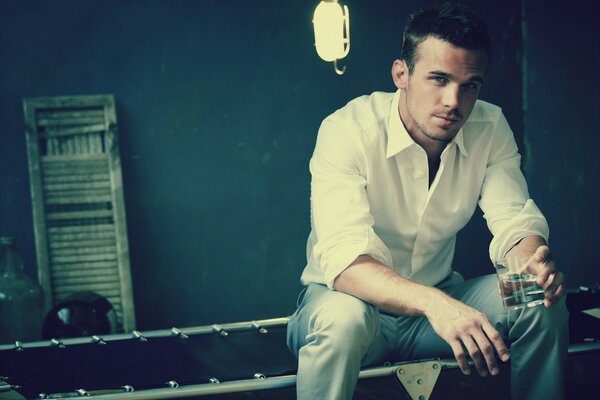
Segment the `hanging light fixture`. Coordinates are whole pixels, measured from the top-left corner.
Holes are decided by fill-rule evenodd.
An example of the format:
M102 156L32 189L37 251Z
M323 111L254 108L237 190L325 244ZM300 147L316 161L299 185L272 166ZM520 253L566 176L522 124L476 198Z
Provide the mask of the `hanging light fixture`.
M329 62L333 61L335 70L338 75L342 75L347 68L339 69L337 65L337 60L345 57L349 52L350 47L349 26L349 14L348 7L344 5L343 9L337 0L323 0L318 5L315 10L313 17L313 21L315 37L315 44L318 55L325 61Z

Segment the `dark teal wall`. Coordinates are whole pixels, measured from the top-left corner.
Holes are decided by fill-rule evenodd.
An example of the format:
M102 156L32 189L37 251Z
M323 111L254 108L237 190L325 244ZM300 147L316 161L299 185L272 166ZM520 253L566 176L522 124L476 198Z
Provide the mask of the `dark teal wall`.
M316 1L241 0L237 1L25 1L0 0L0 211L0 234L15 234L25 257L29 274L35 275L35 256L21 100L25 97L109 93L116 96L135 299L139 329L153 329L284 316L292 312L300 286L298 277L304 265L305 240L309 230L309 176L307 167L321 119L353 98L377 90L394 91L388 71L400 48L400 33L409 12L434 2L404 1L344 1L351 8L351 54L340 63L348 66L347 74L339 78L314 52L311 19ZM520 144L522 140L520 1L512 0L497 6L477 1L466 1L488 21L495 45L494 63L481 98L502 105ZM492 272L487 255L489 236L479 213L461 235L455 263L468 276ZM545 198L548 188L535 185L535 196Z
M600 272L596 258L600 242L600 192L598 183L600 170L600 85L600 26L590 1L574 0L567 4L524 0L525 61L523 72L525 87L524 109L526 162L524 166L532 195L549 220L551 231L550 243L557 261L566 274L569 286L600 284Z

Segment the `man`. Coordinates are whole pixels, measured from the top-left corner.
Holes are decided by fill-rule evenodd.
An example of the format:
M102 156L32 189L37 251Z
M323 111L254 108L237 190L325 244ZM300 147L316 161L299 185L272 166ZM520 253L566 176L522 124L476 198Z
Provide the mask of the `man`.
M310 164L312 177L311 204L312 230L307 243L308 263L300 279L307 286L288 325L288 347L298 356L297 391L299 399L351 399L361 366L393 361L454 356L463 373L470 374L469 357L480 375L497 374L499 362L511 362L511 390L514 399L556 399L564 397L563 372L568 342L567 313L563 296L563 275L556 270L546 245L549 230L545 219L528 194L526 183L519 168L520 158L511 130L499 107L477 100L491 56L487 28L479 18L459 5L445 4L411 16L406 27L401 60L394 61L391 74L398 91L394 94L376 93L356 99L324 120ZM489 250L492 262L514 257L527 257L545 294L544 306L507 311L503 308L495 274L466 281L451 269L456 233L468 222L479 202L493 237Z

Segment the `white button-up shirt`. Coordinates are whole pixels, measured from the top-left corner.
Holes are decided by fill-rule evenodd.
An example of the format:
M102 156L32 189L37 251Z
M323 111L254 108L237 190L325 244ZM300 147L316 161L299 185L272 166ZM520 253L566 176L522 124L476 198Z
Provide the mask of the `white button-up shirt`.
M499 107L478 99L468 120L441 154L440 167L430 187L427 156L424 150L412 140L401 121L398 110L399 90L395 94L378 92L357 98L325 119L320 128L314 153L310 162L311 182L311 232L307 242L307 264L300 279L304 285L314 281L333 288L334 279L360 255L369 255L406 277L428 285L438 284L451 272L457 232L467 224L479 202L493 237L489 250L491 261L500 260L515 243L525 236L536 235L548 238L548 227L545 219L529 196L525 180L520 169L520 156L511 130Z

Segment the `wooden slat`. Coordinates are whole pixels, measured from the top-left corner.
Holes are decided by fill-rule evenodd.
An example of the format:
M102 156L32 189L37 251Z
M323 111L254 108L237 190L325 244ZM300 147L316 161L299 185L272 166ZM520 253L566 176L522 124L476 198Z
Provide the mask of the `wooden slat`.
M40 133L42 137L51 138L61 137L63 136L84 135L90 133L104 132L107 129L104 123L99 124L89 125L76 126L68 127L69 128L62 127L48 128L41 132ZM80 139L79 137L76 137L75 140Z
M72 174L63 176L57 175L50 175L44 177L44 184L64 183L77 182L85 182L106 181L110 182L110 176L107 169L106 171L98 171L91 173L80 173L79 171L75 171Z
M77 263L89 262L102 261L112 261L117 259L116 254L94 254L92 255L65 256L55 257L50 257L50 265L56 264Z
M115 242L114 238L98 238L94 237L90 240L77 240L49 241L49 249L53 251L72 248L95 247L114 246Z
M105 120L103 116L99 117L95 116L84 116L79 118L61 119L61 120L45 118L38 118L36 122L38 126L44 126L42 127L51 126L79 125L92 125L103 124Z
M90 270L99 271L104 269L109 270L115 270L118 266L116 260L95 260L97 261L83 262L80 261L76 262L68 262L66 263L54 262L51 266L52 271L58 273L66 273L79 270L86 271Z
M112 194L110 190L98 190L94 191L81 191L59 192L52 192L46 196L47 200L46 205L63 204L80 204L100 202L112 202Z
M44 168L50 168L64 164L73 163L77 165L83 164L106 163L108 162L108 154L87 154L85 155L69 155L61 156L45 157L41 157L41 163Z
M58 176L62 175L71 176L75 175L82 176L93 174L105 174L109 172L109 168L106 162L102 160L92 163L84 163L76 161L70 161L63 160L62 162L50 163L43 165L42 173L44 177L51 176ZM63 156L55 156L57 158Z
M106 224L90 226L77 226L55 227L49 228L53 231L49 232L49 243L54 243L78 241L109 239L114 241L116 237L113 225ZM85 230L70 230L67 228L83 228L89 228ZM95 229L88 229L90 228L97 228Z
M94 210L92 211L87 211L65 212L57 212L47 213L46 218L49 221L66 220L99 218L110 217L114 216L112 210Z
M113 287L118 286L119 279L117 274L110 276L83 276L57 277L53 277L52 281L53 287L57 290L73 286L88 285L93 285L97 286L104 285L112 285L108 287Z
M94 291L98 292L104 290L109 290L114 289L115 285L111 282L103 282L98 284L94 283L74 284L64 285L60 284L56 286L53 286L55 293L68 292L72 293L82 291Z
M120 292L114 289L114 286L106 285L105 286L93 287L93 285L78 285L80 286L64 287L60 287L56 290L52 289L53 297L60 299L59 301L76 292L83 291L93 291L100 295L104 297L112 296L116 297L120 296Z
M114 309L120 314L122 310L122 306L121 299L120 295L116 295L110 296L105 295L106 299L112 304Z
M58 249L51 249L49 254L51 258L57 257L74 256L81 255L104 254L113 254L116 250L116 244L111 246L107 246L79 247L74 247Z
M44 183L43 187L47 194L52 194L50 193L55 192L66 191L64 192L79 190L98 190L109 189L111 188L111 184L110 180L106 180L102 181L78 181L74 182L52 183Z
M80 109L75 108L73 109L63 109L55 108L49 109L43 110L45 109L38 110L37 114L37 118L52 120L76 119L84 117L104 117L105 113L104 109L101 107L96 108Z
M113 277L118 276L118 271L115 263L114 268L100 269L87 269L83 270L79 269L68 271L53 271L52 279L57 279L55 280L63 279L67 279L73 277L97 277L99 278L108 276Z

